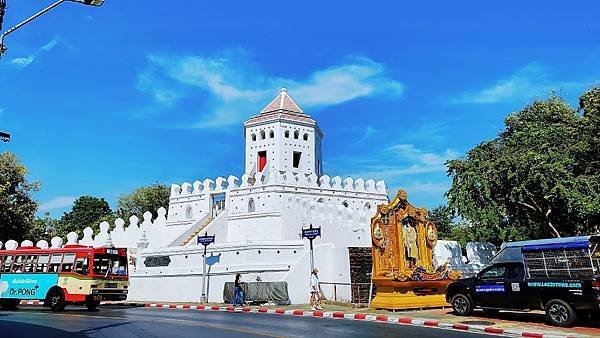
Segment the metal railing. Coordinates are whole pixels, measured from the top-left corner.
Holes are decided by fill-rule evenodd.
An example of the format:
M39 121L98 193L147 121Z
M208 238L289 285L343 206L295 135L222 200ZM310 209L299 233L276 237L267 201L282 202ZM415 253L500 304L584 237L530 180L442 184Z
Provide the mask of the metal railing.
M370 283L348 283L326 282L320 282L321 288L327 300L336 302L349 303L354 305L357 307L366 307L369 303L369 289ZM373 291L371 294L374 296L375 285L373 285Z

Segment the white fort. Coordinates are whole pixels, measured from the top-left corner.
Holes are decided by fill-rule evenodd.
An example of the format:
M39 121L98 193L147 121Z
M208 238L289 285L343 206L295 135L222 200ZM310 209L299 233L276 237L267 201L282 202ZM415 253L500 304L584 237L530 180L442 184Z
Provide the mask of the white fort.
M322 227L322 237L315 240L315 266L319 268L321 281L347 284L351 283L349 247L371 247L370 221L378 205L389 202L385 182L368 179L323 175L321 149L323 134L315 121L303 112L283 88L279 95L257 115L244 123L245 153L245 172L240 178L232 176L172 185L168 209L160 208L154 221L151 212L144 213L142 222L135 216L131 216L128 223L118 218L113 227L105 221L100 224L100 232L94 235L92 228L84 228L82 240L76 233L67 234L67 245L78 244L99 247L106 246L127 247L130 255L130 286L128 299L132 301L162 301L199 302L202 294L203 246L197 244L197 236L215 235L215 244L209 246L207 255L212 263L206 274L208 282L207 295L210 302L223 302L224 283L233 281L237 273L244 274L244 280L287 281L290 300L294 303L306 303L309 299L310 254L308 241L300 238L301 228L311 225ZM447 262L450 269L462 271L464 277L472 275L486 264L496 248L488 243L468 243L466 247L467 257L463 257L458 242L439 240L433 251L438 265ZM353 293L349 285L337 288L323 287L328 298L335 292L337 300L350 301ZM63 246L63 238L53 237L50 246L55 248ZM16 249L19 244L12 239L3 244L8 249ZM39 240L36 247L49 248L46 240ZM32 246L33 242L26 240L20 246Z
M233 280L236 273L243 273L245 281L252 281L259 277L263 281L287 281L291 302L296 303L307 302L309 297L310 256L307 241L300 238L301 228L311 224L322 227L322 237L315 240L315 265L320 269L320 280L342 283L350 283L349 247L371 247L370 222L378 204L388 202L388 193L384 182L369 179L323 175L322 147L323 133L317 123L294 102L285 89L281 89L280 94L258 114L244 123L245 153L245 173L239 178L231 176L172 185L168 213L163 209L158 211L159 217L152 222L150 213L146 213L144 221L138 226L138 219L132 216L129 226L124 229L124 221L118 220L112 232L107 223L102 224L101 233L92 238L90 231L79 243L101 245L110 237L115 246L127 246L138 260L131 270L130 300L198 301L201 297L203 246L196 244L198 235L215 235L215 244L208 246L208 256L219 256L218 262L209 267L208 301L222 301L224 282ZM337 299L350 299L350 287L337 289ZM151 260L162 260L160 264L150 264Z

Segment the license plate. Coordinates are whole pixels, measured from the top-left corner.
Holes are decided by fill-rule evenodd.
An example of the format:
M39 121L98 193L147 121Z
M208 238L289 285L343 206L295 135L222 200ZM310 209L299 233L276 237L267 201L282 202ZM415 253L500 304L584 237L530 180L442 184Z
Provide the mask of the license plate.
M94 295L93 298L94 301L100 301L102 300L102 296L98 295Z
M105 288L117 288L117 283L106 283L105 286Z

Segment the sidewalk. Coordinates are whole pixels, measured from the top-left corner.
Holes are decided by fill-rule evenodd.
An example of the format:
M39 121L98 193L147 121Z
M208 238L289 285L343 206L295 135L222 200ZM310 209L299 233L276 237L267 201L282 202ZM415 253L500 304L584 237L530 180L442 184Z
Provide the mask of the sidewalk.
M386 322L434 327L528 337L600 337L600 322L579 322L576 327L566 328L559 328L545 324L543 312L539 311L526 313L508 312L502 312L493 316L484 316L482 311L475 311L472 316L465 317L455 316L450 308L444 308L421 310L397 311L376 310L365 308L356 308L339 304L324 304L324 311L310 311L308 305L304 304L285 306L268 305L259 307L257 306L234 308L227 304L210 303L202 305L195 303L152 302L124 302L128 304L150 308L181 310L204 310L238 312L273 313L283 315L309 316Z

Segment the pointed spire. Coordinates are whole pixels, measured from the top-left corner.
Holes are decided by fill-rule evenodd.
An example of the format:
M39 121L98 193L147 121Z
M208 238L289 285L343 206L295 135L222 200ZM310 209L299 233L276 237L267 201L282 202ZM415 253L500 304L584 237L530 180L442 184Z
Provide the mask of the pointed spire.
M300 114L304 114L302 110L294 101L288 94L286 88L281 88L279 95L261 111L261 114L274 112L281 111L290 112Z

